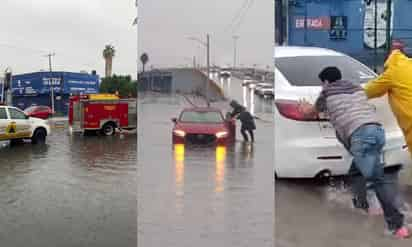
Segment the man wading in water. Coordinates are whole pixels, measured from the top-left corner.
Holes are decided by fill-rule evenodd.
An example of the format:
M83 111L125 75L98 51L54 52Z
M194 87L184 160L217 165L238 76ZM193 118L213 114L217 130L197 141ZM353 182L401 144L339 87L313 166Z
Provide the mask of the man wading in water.
M339 69L335 67L327 67L319 74L319 78L323 83L323 88L314 106L305 101L300 102L300 110L305 114L312 115L321 112L327 113L330 121L336 131L337 138L352 155L353 159L351 170L357 170L363 177L368 185L375 191L384 213L384 217L388 227L392 234L399 238L408 238L410 235L409 229L404 226L404 217L395 204L395 194L392 190L392 185L384 178L384 165L379 161L382 154L382 149L385 143L385 132L376 115L374 107L367 102L368 99L362 87L347 81L343 81L341 73Z

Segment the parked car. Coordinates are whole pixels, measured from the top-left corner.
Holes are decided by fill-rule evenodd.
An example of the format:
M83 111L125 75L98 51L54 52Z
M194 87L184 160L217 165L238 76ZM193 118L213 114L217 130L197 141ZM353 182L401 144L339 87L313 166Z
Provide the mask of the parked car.
M260 96L267 97L273 97L274 95L274 93L273 84L269 83L258 83L256 86L255 90L255 94L256 94Z
M221 78L229 78L231 77L231 73L229 69L221 69L219 75Z
M24 110L25 114L31 117L34 117L42 119L47 119L51 117L54 114L52 110L49 106L33 106L29 107Z
M41 119L28 116L24 112L19 109L15 107L7 106L0 106L0 141L4 141L8 140L14 143L22 142L25 139L31 139L33 144L43 143L46 141L46 137L50 134L50 127L46 120Z
M194 108L185 108L180 114L179 118L173 118L174 126L172 132L172 138L173 144L207 144L225 145L235 140L235 120L229 119L230 118L225 119L222 113L219 109L207 107L196 107Z
M298 101L304 98L314 103L321 90L321 83L318 77L319 71L328 66L337 66L342 72L343 78L362 85L377 75L368 67L351 57L341 53L326 49L309 47L275 47L275 111L275 163L274 171L276 177L293 177L298 178L307 177L343 175L347 173L353 160L351 156L336 139L335 130L325 118L304 116L298 109ZM370 101L376 108L379 117L386 131L386 142L382 159L386 166L408 165L411 160L402 134L386 100L382 98Z

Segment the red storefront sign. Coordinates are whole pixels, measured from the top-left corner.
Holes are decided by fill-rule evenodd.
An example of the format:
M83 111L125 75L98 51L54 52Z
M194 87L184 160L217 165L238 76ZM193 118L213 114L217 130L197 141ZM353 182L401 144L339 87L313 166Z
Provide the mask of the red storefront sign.
M330 22L330 17L307 17L306 20L307 24L306 28L309 29L319 29L326 30L330 29L331 21ZM305 17L297 17L295 22L295 26L297 29L301 29L305 28Z

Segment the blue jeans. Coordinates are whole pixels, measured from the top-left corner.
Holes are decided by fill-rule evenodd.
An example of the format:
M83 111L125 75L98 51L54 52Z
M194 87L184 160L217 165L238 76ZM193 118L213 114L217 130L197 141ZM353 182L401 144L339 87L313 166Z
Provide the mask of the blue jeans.
M396 205L396 193L393 193L392 181L385 179L384 166L381 161L382 150L385 143L385 134L384 130L381 126L373 124L361 126L352 134L350 142L350 152L353 157L353 162L349 173L358 172L362 175L364 182L374 190L383 210L385 219L390 230L395 230L403 226L404 216L399 210Z

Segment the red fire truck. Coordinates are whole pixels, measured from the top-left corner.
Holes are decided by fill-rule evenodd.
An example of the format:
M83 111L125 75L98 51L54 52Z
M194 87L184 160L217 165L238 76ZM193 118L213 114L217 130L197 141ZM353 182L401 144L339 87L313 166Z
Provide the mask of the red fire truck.
M124 99L120 98L116 95L110 94L92 94L88 95L71 96L69 103L69 123L70 131L75 132L83 132L84 134L94 132L100 131L102 134L107 136L115 134L116 129L132 130L137 128L137 103L136 99Z

